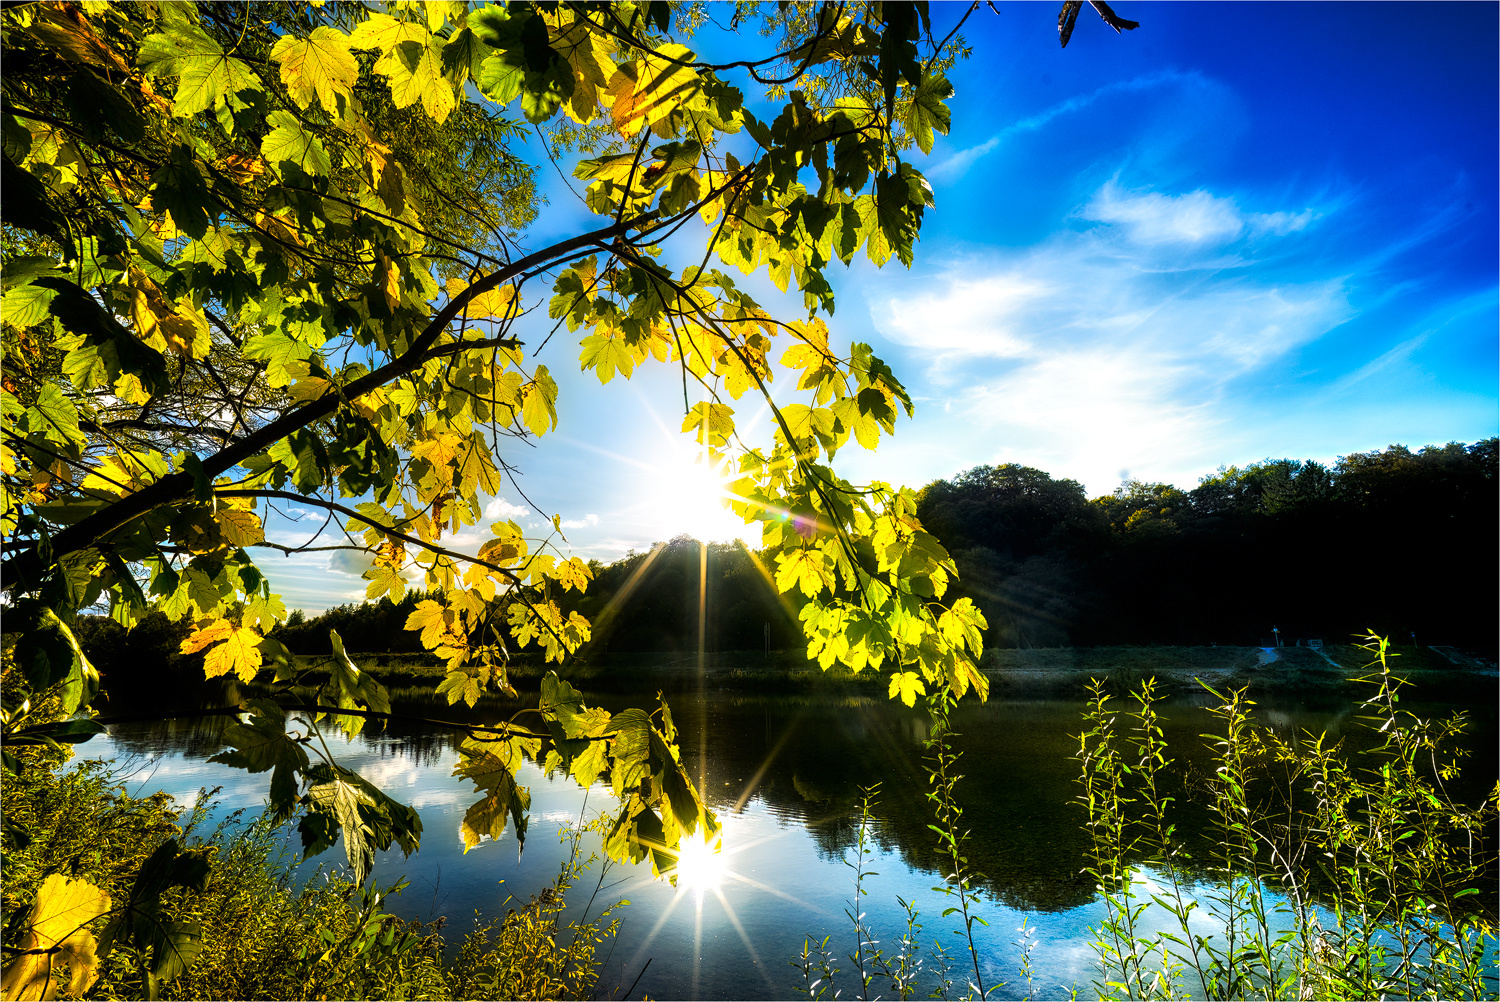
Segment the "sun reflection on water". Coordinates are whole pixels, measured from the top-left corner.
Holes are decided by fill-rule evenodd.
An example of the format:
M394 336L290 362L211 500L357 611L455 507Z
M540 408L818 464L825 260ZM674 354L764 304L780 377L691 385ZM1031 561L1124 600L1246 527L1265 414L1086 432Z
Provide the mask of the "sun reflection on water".
M672 872L676 877L678 892L693 890L701 894L704 890L715 891L720 887L726 874L728 855L723 851L722 834L709 841L704 837L705 833L701 831L683 838L679 845L676 865Z

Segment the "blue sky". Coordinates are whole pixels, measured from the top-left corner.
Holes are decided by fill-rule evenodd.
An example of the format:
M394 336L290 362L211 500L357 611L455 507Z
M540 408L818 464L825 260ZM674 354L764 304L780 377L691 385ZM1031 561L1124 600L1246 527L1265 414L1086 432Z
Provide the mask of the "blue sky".
M1497 433L1497 6L1493 4L1118 4L1141 28L1116 36L1086 7L1067 50L1057 46L1056 4L1004 4L974 13L964 30L975 54L954 70L953 129L919 165L936 190L913 268L856 266L834 276L839 308L830 322L835 342L868 341L912 391L918 413L874 454L851 445L836 464L847 478L920 485L983 463L1017 462L1081 481L1092 496L1110 492L1125 476L1189 487L1219 466L1287 456L1328 461L1352 451L1483 438ZM725 539L745 529L716 509L681 437L682 389L676 372L657 366L605 386L578 369L576 343L559 334L539 357L561 384L559 431L506 456L525 473L489 509L542 527L519 493L563 520L572 552L609 561L682 532ZM314 554L262 563L291 606L312 610L362 597L361 560L349 554ZM533 247L597 224L554 175L543 181L550 202L528 237ZM803 314L800 297L783 297L763 280L743 282L785 319ZM770 439L748 396L737 417L752 439ZM934 30L945 32L964 6L934 3ZM709 27L698 44L716 57L732 48ZM291 543L306 523L273 526L273 538ZM539 322L521 334L533 346L546 334ZM471 531L453 543L477 545L483 534Z

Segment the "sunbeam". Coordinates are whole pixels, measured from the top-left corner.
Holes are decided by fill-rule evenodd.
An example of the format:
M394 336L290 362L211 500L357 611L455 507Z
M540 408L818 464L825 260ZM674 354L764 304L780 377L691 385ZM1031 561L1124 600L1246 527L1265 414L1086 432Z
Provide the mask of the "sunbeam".
M618 614L639 584L644 575L665 548L665 544L661 544L651 550L622 586L611 598L603 610L595 617L592 634L596 641L606 641Z
M713 892L723 908L726 915L735 929L755 966L759 970L767 985L775 993L779 987L773 982L761 961L753 944L738 916L724 894L719 888L715 887Z

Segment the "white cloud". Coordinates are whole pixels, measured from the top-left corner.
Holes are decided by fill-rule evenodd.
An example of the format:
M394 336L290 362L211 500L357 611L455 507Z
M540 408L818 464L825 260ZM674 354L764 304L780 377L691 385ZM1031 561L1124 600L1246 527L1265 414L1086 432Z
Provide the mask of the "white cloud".
M484 510L484 517L492 521L503 519L518 519L531 514L530 509L510 503L502 498L496 497L490 501Z
M370 554L361 551L351 550L340 550L330 553L327 559L327 568L334 573L359 577L374 564Z
M1319 217L1311 208L1298 212L1244 213L1233 198L1218 196L1202 189L1178 195L1166 195L1156 192L1128 192L1111 179L1079 214L1085 219L1120 226L1130 242L1150 246L1169 244L1219 246L1234 242L1247 234L1255 235L1284 236L1304 229Z
M1035 248L985 260L957 262L933 290L877 303L872 313L884 335L929 357L929 392L946 397L952 412L962 415L977 442L993 442L990 454L973 453L974 462L1019 461L1083 480L1094 493L1112 488L1123 468L1151 470L1202 465L1213 430L1233 420L1228 391L1234 381L1265 367L1352 317L1344 277L1282 282L1259 268L1255 249L1245 247L1226 268L1222 245L1260 227L1256 220L1275 217L1288 229L1292 214L1245 214L1234 200L1203 191L1179 195L1125 192L1112 182L1099 191L1083 212L1104 225L1060 233ZM1163 264L1162 247L1171 243L1170 264Z
M1218 197L1202 190L1174 196L1151 192L1139 194L1125 192L1112 180L1104 186L1082 213L1084 218L1122 226L1131 242L1149 245L1168 243L1221 244L1236 240L1245 229L1245 221L1233 199Z
M561 522L562 528L582 528L595 526L599 524L599 515L590 513L585 515L583 519L575 520L566 520Z

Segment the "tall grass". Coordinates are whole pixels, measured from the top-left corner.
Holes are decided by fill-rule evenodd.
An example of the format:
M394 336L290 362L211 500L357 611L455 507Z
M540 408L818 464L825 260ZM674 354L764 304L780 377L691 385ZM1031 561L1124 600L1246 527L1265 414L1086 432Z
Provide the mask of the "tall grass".
M1443 720L1423 719L1401 707L1402 681L1391 674L1387 641L1371 636L1365 648L1375 656L1361 682L1373 688L1358 721L1376 734L1375 747L1355 755L1320 733L1285 739L1255 724L1245 690L1218 693L1218 732L1207 736L1215 757L1207 792L1216 827L1213 852L1195 860L1171 821L1175 809L1161 782L1172 768L1155 708L1159 698L1150 679L1136 687L1126 711L1117 713L1101 683L1095 682L1080 743L1081 795L1092 843L1089 872L1099 887L1106 916L1094 931L1100 974L1094 988L1106 998L1492 998L1497 992L1494 902L1479 899L1494 871L1494 825L1500 813L1500 785L1479 805L1462 804L1448 789L1461 765L1455 742L1468 725L1465 713Z

